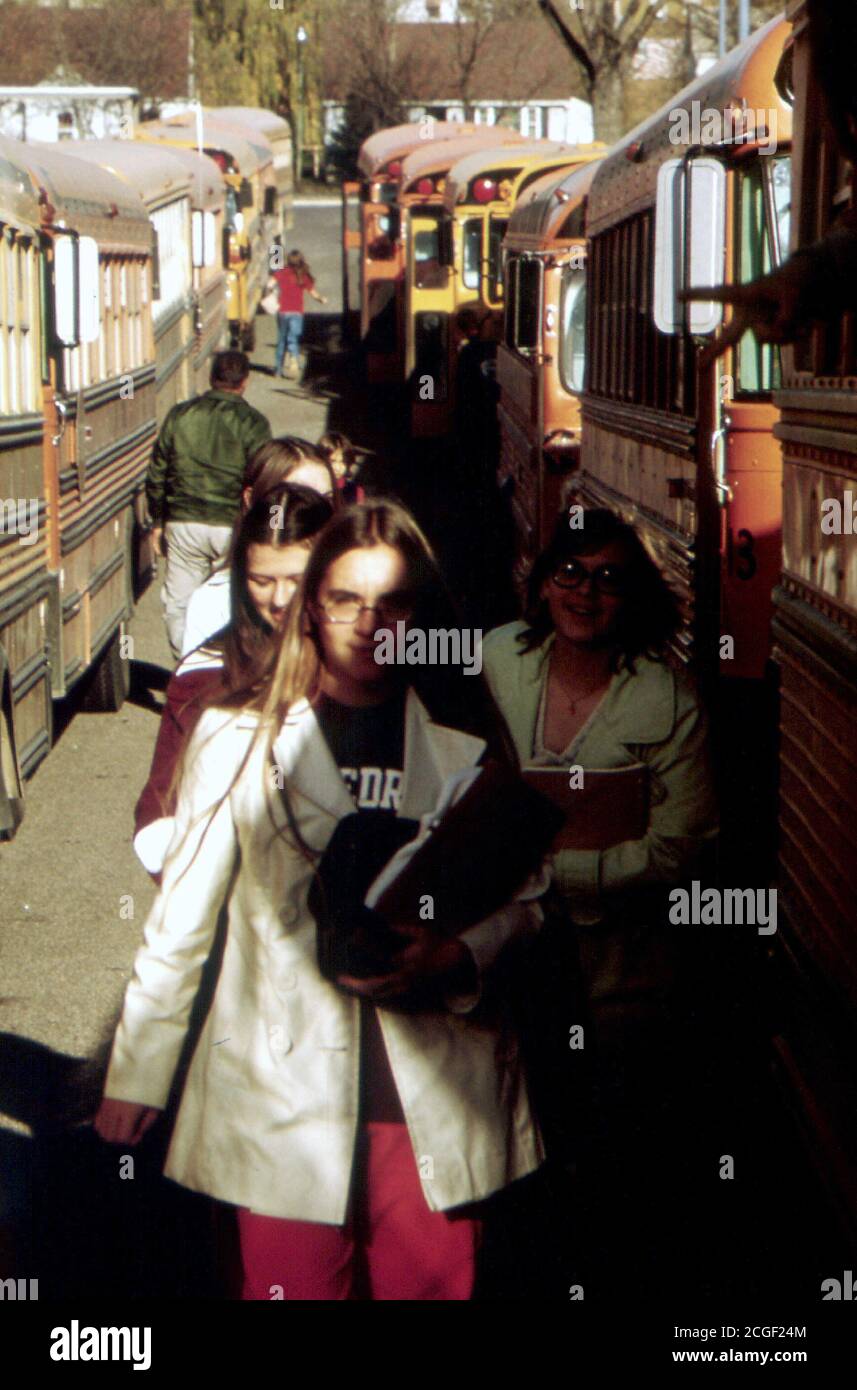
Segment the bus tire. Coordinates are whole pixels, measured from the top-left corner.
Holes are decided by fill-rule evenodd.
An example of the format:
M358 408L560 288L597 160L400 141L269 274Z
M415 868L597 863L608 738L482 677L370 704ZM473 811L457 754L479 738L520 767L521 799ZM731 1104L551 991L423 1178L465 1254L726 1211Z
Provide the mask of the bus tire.
M0 703L0 841L7 841L13 838L23 818L24 810L23 792L17 763L11 713L11 692L5 682Z
M118 712L122 707L130 691L130 662L121 655L121 627L115 633L98 659L95 667L88 680L82 702L82 709L87 712L101 713Z

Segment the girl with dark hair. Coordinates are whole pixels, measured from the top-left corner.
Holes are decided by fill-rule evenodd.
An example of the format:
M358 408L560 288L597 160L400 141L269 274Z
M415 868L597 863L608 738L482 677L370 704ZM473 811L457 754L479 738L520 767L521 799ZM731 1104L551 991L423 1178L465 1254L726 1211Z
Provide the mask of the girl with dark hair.
M582 946L593 998L632 987L632 979L618 980L615 940L608 951L605 924L612 920L621 934L622 906L629 892L644 885L673 884L691 872L705 846L714 838L717 823L708 761L706 720L693 688L667 656L667 646L678 630L680 615L676 599L633 528L606 509L594 509L560 518L550 545L536 561L528 584L526 618L490 632L483 643L484 672L510 728L522 765L571 768L589 769L617 769L643 763L648 769L650 788L648 823L640 837L600 849L564 849L553 855L554 877L575 923L588 930ZM569 520L583 520L581 528L569 526Z
M183 751L204 707L238 689L261 687L270 672L275 652L274 641L283 629L285 618L308 560L313 538L331 517L331 504L307 486L285 484L254 502L235 526L228 571L231 619L207 641L184 658L169 682L149 777L135 808L135 849L148 871L157 877L173 830L176 798L176 771Z
M288 481L312 489L328 501L334 508L340 505L341 494L337 490L331 465L322 452L308 441L296 436L283 436L269 441L255 452L247 464L242 483L242 515L256 502ZM230 562L227 554L226 562L193 592L188 605L182 644L182 657L186 656L229 622Z
M463 1300L471 1296L480 1226L471 1205L537 1168L543 1156L514 1042L495 1005L477 1008L489 991L488 970L508 943L539 928L542 879L530 880L514 901L456 936L438 932L433 915L455 926L456 902L437 899L423 926L395 926L402 939L385 972L370 978L340 974L335 984L320 973L309 895L321 857L343 817L433 817L449 778L473 768L485 754L515 760L503 722L481 678L448 667L404 669L375 661L382 627L435 622L450 610L430 547L414 521L395 503L376 501L339 512L319 537L286 623L274 676L266 691L247 683L230 698L241 710L211 709L202 717L187 755L173 840L125 1002L96 1127L104 1139L133 1145L167 1103L197 982L223 905L229 917L218 987L186 1079L166 1163L169 1177L238 1207L244 1299Z
M326 433L319 439L317 447L327 459L334 474L339 495L345 503L363 502L365 498L365 490L357 480L359 468L358 457L359 452L347 437L340 432L332 431Z
M692 686L666 652L680 625L677 601L634 529L605 508L562 516L550 544L536 562L529 581L525 619L490 632L483 644L484 670L511 732L522 764L559 777L570 801L581 798L579 843L555 850L550 863L563 911L553 949L559 975L567 938L576 942L588 1003L586 1050L592 1105L588 1125L579 1109L571 1116L556 1084L556 1043L540 1041L563 1020L540 1021L534 1043L546 1129L559 1154L582 1160L575 1209L593 1215L589 1238L577 1235L599 1278L609 1283L616 1268L652 1277L651 1256L665 1245L663 1210L680 1184L666 1159L687 1116L687 1090L676 1070L693 1051L674 1021L679 1003L677 929L669 924L666 891L698 872L718 830L704 715ZM599 801L591 797L598 786L611 788ZM563 1017L576 1005L569 997Z
M304 320L304 296L306 292L320 304L327 304L327 299L315 291L315 282L308 264L300 251L294 248L288 255L285 267L271 273L269 284L277 286L279 292L278 329L274 374L295 378L299 376L299 356Z

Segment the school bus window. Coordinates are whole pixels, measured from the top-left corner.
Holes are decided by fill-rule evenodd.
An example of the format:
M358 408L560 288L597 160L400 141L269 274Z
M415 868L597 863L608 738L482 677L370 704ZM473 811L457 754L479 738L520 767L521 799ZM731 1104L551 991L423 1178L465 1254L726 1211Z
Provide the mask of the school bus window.
M523 256L519 263L518 280L515 347L522 351L532 350L539 346L539 331L541 319L542 284L542 269L540 260Z
M508 347L515 347L515 319L517 307L517 296L518 274L520 262L520 257L510 257L507 262L504 314L504 340Z
M478 289L480 280L482 225L481 218L469 219L464 223L463 234L463 282L466 289Z
M508 226L508 218L500 219L492 217L489 229L489 282L491 289L491 294L496 297L502 294L503 274L503 243Z
M419 288L440 288L445 284L446 275L439 258L440 254L439 237L437 225L423 229L416 233L414 239L415 285Z
M561 307L561 332L559 364L561 381L565 390L571 393L582 392L584 383L586 328L586 281L584 272L566 269L563 277Z
M754 280L770 271L773 261L771 232L767 225L762 167L758 160L739 176L736 213L738 221L736 278L741 284ZM771 345L759 343L752 332L748 331L740 341L736 350L736 392L747 394L757 394L769 392L780 385L779 350Z

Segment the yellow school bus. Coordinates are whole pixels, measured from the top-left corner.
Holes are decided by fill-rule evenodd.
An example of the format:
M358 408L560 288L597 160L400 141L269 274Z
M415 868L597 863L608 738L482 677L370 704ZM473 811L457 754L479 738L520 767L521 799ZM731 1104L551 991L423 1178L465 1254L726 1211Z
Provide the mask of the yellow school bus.
M273 187L273 156L270 145L259 136L251 143L244 128L232 127L203 113L202 130L198 131L196 112L187 112L163 122L147 121L138 124L135 138L143 141L198 149L198 137L201 132L202 152L214 160L223 173L227 187L224 250L227 267L227 317L231 345L251 350L256 342L254 320L269 272L269 253L276 217L275 191Z
M371 383L391 382L399 378L398 353L402 337L397 316L397 287L404 275L404 249L399 233L396 203L404 159L410 152L438 141L456 140L483 129L473 124L458 122L441 122L427 116L423 121L392 127L375 133L363 143L357 160L361 180L343 183L343 307L349 309L348 252L359 250L360 339L364 350L366 378ZM359 227L352 227L355 200L359 199Z
M146 210L152 226L155 248L152 317L154 326L156 362L156 414L159 426L172 406L192 395L192 357L195 345L194 310L192 289L191 174L188 166L171 151L126 140L75 141L68 151L69 157L99 166L118 178L137 193Z
M536 141L467 155L450 168L443 195L444 226L441 233L441 245L450 262L454 292L449 317L433 316L436 320L424 334L414 371L416 394L422 412L441 417L437 424L424 427L433 434L448 429L454 405L455 378L458 355L466 336L460 311L468 309L482 321L482 333L499 335L503 298L503 242L515 201L533 180L553 170L567 169L600 157L605 150L603 144L572 145L548 141Z
M46 755L52 742L52 697L63 696L87 678L87 706L118 709L128 690L130 663L121 647L122 626L132 612L134 591L148 563L143 539L145 474L155 434L155 353L152 326L152 230L146 211L135 192L115 176L51 148L0 140L0 296L5 350L0 358L0 474L4 524L0 539L0 838L13 834L22 814L22 781ZM31 515L36 525L28 535L20 527Z
M401 326L399 349L402 379L408 380L416 370L419 340L436 319L447 321L454 305L455 285L449 256L442 252L441 237L445 222L443 214L443 196L449 169L466 155L478 151L522 144L524 140L517 131L497 126L485 126L459 139L433 143L414 150L403 162L397 205L399 212L399 233L404 249L405 274L399 282L402 307L397 317ZM422 401L411 395L411 431L416 436L446 428L446 420L439 410L426 409ZM439 371L438 382L445 380L445 373Z
M188 148L173 145L167 154L170 159L179 161L190 176L190 245L192 272L193 348L191 360L190 389L198 393L208 390L211 356L225 345L228 339L226 286L227 268L224 259L224 237L227 191L225 178L215 161Z
M293 196L294 192L292 135L289 123L275 113L264 108L236 106L208 108L209 113L217 122L246 128L252 139L261 135L271 146L273 161L273 185L276 189L276 208L272 229L273 235L282 237L294 224Z
M500 432L499 481L511 504L516 526L516 578L519 584L549 539L580 457L581 409L585 362L586 270L585 212L587 196L599 162L593 161L568 173L541 176L523 193L511 215L505 240L504 331L497 353L498 416Z

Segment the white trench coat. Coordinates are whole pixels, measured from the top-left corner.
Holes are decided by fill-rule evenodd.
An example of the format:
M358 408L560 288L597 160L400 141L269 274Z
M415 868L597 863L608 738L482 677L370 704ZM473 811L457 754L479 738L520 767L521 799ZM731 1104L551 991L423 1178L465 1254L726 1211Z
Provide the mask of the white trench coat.
M256 717L211 710L202 716L191 743L162 888L150 912L113 1046L105 1095L162 1108L168 1099L194 999L224 901L228 910L228 933L217 989L189 1069L165 1166L165 1174L187 1187L267 1215L335 1224L345 1220L357 1127L360 1003L322 979L316 963L314 918L306 905L312 870L298 850L273 832L287 821L265 760L265 738L259 738L235 785L228 791L258 728ZM473 1012L478 996L448 1000L449 1010L418 1014L379 1009L379 1019L429 1208L440 1211L484 1197L536 1168L544 1156L514 1044L499 1049L497 1028ZM310 706L305 700L293 709L274 745L303 837L316 850L325 847L338 821L355 808ZM417 819L433 810L446 777L476 763L485 746L479 738L433 723L414 691L408 691L400 815ZM508 940L520 933L537 930L542 918L536 899L547 879L529 883L516 902L462 934L482 975ZM447 905L435 904L439 920Z

